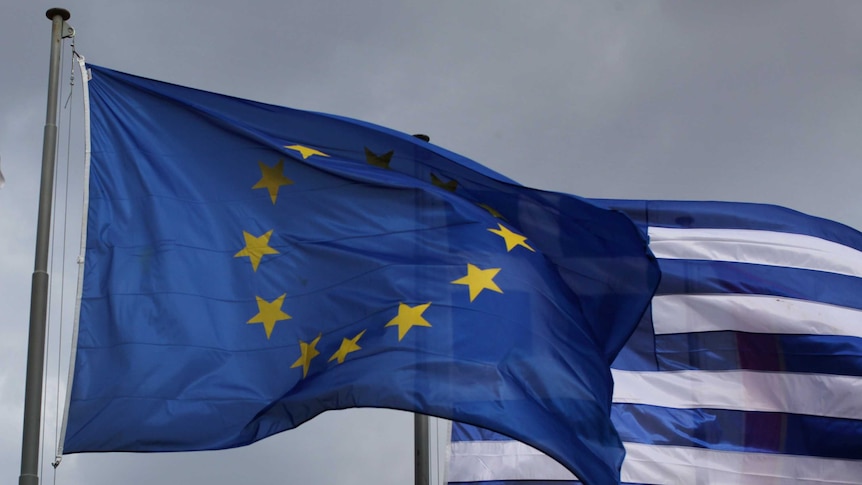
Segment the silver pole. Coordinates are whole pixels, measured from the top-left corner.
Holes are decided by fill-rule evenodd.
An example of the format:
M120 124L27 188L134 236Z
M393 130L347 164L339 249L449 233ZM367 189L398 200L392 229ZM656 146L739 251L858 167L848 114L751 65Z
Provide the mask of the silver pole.
M429 485L430 474L429 441L429 416L416 413L414 415L414 437L415 467L415 485Z
M50 227L57 139L57 128L56 124L58 109L61 45L64 34L65 21L71 17L68 10L53 7L45 13L52 22L52 28L46 120L43 137L42 170L37 225L35 263L32 279L29 333L24 412L20 485L39 485L39 462L42 392L46 335L47 305L49 278L47 271L49 254Z
M414 413L414 485L429 485L430 477L429 434L429 417L418 413ZM426 142L430 142L430 136L423 134L414 134L413 136Z

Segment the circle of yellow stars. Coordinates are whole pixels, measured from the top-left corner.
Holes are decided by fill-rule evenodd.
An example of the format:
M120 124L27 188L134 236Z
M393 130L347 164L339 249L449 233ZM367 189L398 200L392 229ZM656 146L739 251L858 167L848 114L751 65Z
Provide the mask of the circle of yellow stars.
M466 275L449 283L467 286L470 302L475 301L485 289L502 294L502 290L493 279L500 273L501 268L481 268L469 262L466 266ZM398 306L396 315L386 323L383 327L397 327L397 336L400 343L413 327L432 327L431 323L423 316L432 304L431 302L412 306L401 301ZM270 301L256 295L258 313L248 320L246 324L262 324L268 341L271 337L277 323L293 318L282 310L286 297L286 293ZM259 236L243 231L244 247L234 255L235 258L248 257L254 272L256 272L265 256L280 254L269 244L274 231L270 230ZM251 189L266 189L273 204L276 204L279 191L284 186L292 185L294 181L284 175L284 160L279 160L273 167L258 161L261 177ZM309 342L299 340L300 356L290 367L302 369L303 378L307 377L313 359L321 355L317 347L322 337L321 333ZM488 231L502 238L508 253L518 246L536 252L527 242L527 238L498 223L496 228L489 228ZM343 338L338 350L329 357L328 362L344 363L350 354L362 349L359 343L367 328L350 338ZM379 155L365 147L366 163L380 168L389 169L394 152L390 151ZM325 153L313 148L300 145L290 145L284 147L299 153L303 160L313 156L328 157ZM454 193L458 185L456 180L445 181L431 172L431 184ZM502 219L502 215L490 206L481 203L480 206L496 217Z

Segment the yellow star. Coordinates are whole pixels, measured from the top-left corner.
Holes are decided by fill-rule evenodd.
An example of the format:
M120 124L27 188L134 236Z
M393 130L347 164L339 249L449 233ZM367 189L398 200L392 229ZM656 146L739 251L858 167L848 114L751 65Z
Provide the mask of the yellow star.
M322 334L319 334L314 340L309 343L304 342L300 340L300 345L301 355L291 366L291 368L302 366L303 370L303 378L307 377L308 370L310 366L311 360L320 354L315 348L320 339Z
M263 256L269 254L278 254L278 251L270 247L268 244L273 231L271 230L258 238L244 231L243 234L246 246L233 256L236 258L245 256L249 257L255 273Z
M390 167L391 160L394 154L394 151L390 151L381 155L376 154L366 147L365 146L365 151L366 159L367 163L380 168L389 169Z
M411 307L403 303L399 303L398 315L387 323L385 327L394 326L398 326L399 342L413 326L431 327L431 324L422 317L422 313L429 307L431 302Z
M495 291L499 293L503 293L493 280L501 268L491 268L483 270L469 263L467 265L467 275L459 279L453 281L450 283L466 285L469 287L470 301L473 302L483 289Z
M285 146L285 148L293 150L299 151L304 160L313 155L316 155L326 157L330 156L315 149L308 147L300 145L292 145L288 146Z
M272 302L268 302L260 297L256 297L259 313L246 322L247 324L262 323L264 326L267 338L269 340L275 325L278 321L291 319L292 317L281 310L286 294L283 294Z
M445 182L433 173L429 174L431 175L432 184L436 186L444 189L453 193L456 189L458 184L456 180L452 179L447 182Z
M275 204L278 192L280 186L293 184L293 181L283 175L283 171L284 161L280 159L274 167L270 167L261 162L258 162L261 170L262 176L260 180L252 187L254 189L267 188L273 204Z
M361 348L357 343L359 339L363 336L366 330L364 330L351 339L343 338L340 348L332 355L328 361L329 362L337 359L338 364L342 364L348 354L361 349Z
M502 215L502 214L492 207L486 204L478 204L478 206L484 209L489 212L492 216L496 218L505 219Z
M500 236L505 240L507 248L507 253L517 246L522 246L533 252L536 251L525 242L527 238L523 236L513 232L501 224L498 223L499 229L489 229L487 230Z

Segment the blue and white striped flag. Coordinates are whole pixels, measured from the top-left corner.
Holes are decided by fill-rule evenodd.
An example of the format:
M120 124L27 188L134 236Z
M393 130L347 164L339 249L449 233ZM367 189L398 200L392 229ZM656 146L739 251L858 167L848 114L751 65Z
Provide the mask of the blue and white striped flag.
M739 203L599 200L594 202L621 210L648 232L652 251L659 260L663 278L650 309L612 366L615 384L611 415L628 453L622 467L622 482L658 484L862 484L862 233L844 225L777 206ZM455 423L450 446L449 483L502 484L547 483L559 485L576 480L564 468L532 448L497 434Z

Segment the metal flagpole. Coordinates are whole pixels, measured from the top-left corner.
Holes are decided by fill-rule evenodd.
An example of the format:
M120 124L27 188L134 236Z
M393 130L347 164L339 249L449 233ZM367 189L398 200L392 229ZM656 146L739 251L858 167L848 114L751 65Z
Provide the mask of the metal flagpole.
M34 272L32 278L29 335L25 394L20 485L39 485L39 469L40 431L42 412L41 407L46 335L47 303L49 280L47 269L49 255L50 227L57 139L57 128L56 124L58 109L61 43L64 37L71 37L74 31L66 22L70 17L70 12L64 9L52 8L45 13L52 22L52 30L46 120L43 137L42 168L37 224L36 245Z
M429 417L418 413L414 413L414 485L429 485L430 477L429 436ZM430 136L423 134L414 134L413 136L426 142L430 142Z
M414 413L414 467L415 485L429 485L430 470L429 461L429 417L418 413Z

